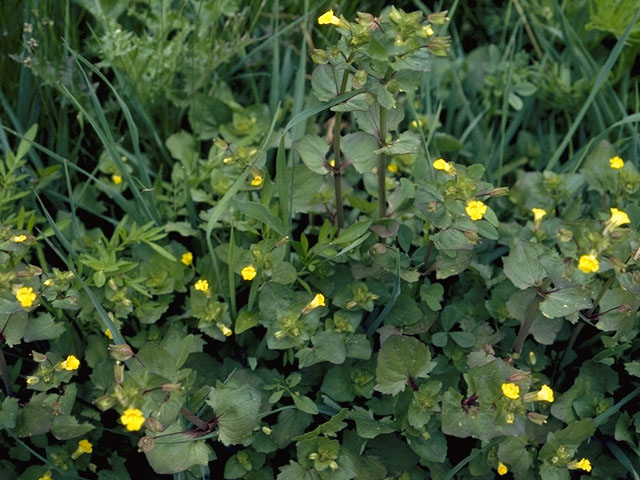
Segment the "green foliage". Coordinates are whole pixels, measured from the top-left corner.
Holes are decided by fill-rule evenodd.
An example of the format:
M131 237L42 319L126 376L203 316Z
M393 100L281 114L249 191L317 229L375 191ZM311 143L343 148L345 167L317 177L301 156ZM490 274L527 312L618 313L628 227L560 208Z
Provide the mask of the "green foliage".
M18 38L12 23L23 24L23 48L1 74L15 83L0 94L0 357L0 441L13 462L0 461L0 477L34 480L45 478L209 478L215 471L232 480L491 478L506 471L515 478L569 479L587 470L596 478L620 478L640 472L637 359L640 298L640 177L638 173L637 82L630 72L637 50L637 9L600 2L479 3L437 13L363 4L321 14L310 2L212 1L173 2L101 0L13 13L7 35ZM53 122L45 113L62 102Z

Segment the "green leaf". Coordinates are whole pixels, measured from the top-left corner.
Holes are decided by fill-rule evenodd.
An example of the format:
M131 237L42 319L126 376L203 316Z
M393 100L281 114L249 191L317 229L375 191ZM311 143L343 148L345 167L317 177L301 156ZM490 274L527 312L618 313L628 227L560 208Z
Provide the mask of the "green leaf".
M288 233L284 227L280 218L273 214L262 204L255 202L251 202L234 199L231 203L232 207L236 209L248 217L258 221L264 224L272 230L273 230L283 237Z
M332 399L337 402L352 402L356 394L350 376L351 368L346 366L331 367L324 376L320 390L328 395Z
M636 361L632 361L624 364L625 368L629 374L633 376L640 377L640 362Z
M546 318L555 318L567 316L584 309L592 307L591 299L583 295L576 288L565 288L545 295L545 300L540 303L540 311Z
M28 329L24 336L24 342L32 342L42 340L46 340L58 338L65 330L63 323L55 323L53 319L49 313L41 313L35 318L30 318L28 324Z
M497 456L501 461L509 466L509 469L517 475L525 475L531 468L533 464L533 457L531 452L527 450L528 439L525 437L509 437L502 440L499 445Z
M320 474L313 469L308 469L304 468L296 462L290 461L289 465L284 466L280 468L280 473L277 477L277 480L321 480Z
M214 388L206 401L213 409L218 422L219 431L218 435L221 442L225 445L238 444L243 442L253 434L253 428L259 423L259 413L261 401L261 393L250 385L245 383L238 385L231 382Z
M469 332L458 331L449 332L451 339L461 347L464 348L470 348L474 346L476 342L476 338L473 334Z
M369 134L362 132L356 132L345 135L340 141L340 148L344 155L345 159L351 162L358 173L370 173L377 164L378 155L374 152L378 147L378 142L376 138Z
M430 361L431 357L428 347L415 338L398 335L392 335L384 344L379 352L377 361L375 390L385 394L395 395L404 390L409 379L426 378L433 367Z
M375 154L386 153L390 155L413 154L417 154L420 150L420 137L414 133L410 132L401 133L398 138L389 145L375 150Z
M313 93L320 101L324 102L332 99L338 95L339 89L336 78L336 73L331 65L326 64L324 65L318 65L312 72L311 84ZM339 75L342 78L341 72Z
M38 125L34 123L25 133L19 144L16 152L15 161L17 162L21 160L27 153L31 147L32 143L35 138L38 129Z
M188 165L194 158L197 158L196 143L192 135L184 131L181 131L168 137L165 143L173 158L179 160Z
M570 475L569 471L565 468L560 468L547 464L542 464L539 471L540 475L540 478L544 478L546 480L570 480Z
M80 424L74 416L70 415L58 415L54 417L51 432L54 437L59 440L67 440L81 436L94 429L95 427L88 423Z
M237 318L235 324L235 333L239 334L243 332L252 328L259 323L259 314L256 312L245 311L240 312Z
M444 292L444 287L439 283L434 283L429 285L423 284L420 290L420 296L421 300L425 302L431 310L435 311L439 311L442 307L440 302L442 301Z
M503 259L504 269L505 274L517 288L524 289L534 286L539 286L546 277L546 273L539 259L544 252L541 246L528 242L522 241L518 241L515 246L511 250L508 256Z
M300 395L294 392L292 395L292 398L296 407L303 412L314 415L319 413L318 409L315 403L308 396Z
M155 446L151 451L145 453L147 460L154 471L158 474L172 474L184 471L195 465L208 465L210 457L213 453L210 447L206 444L206 440L196 440L190 434L179 433L186 429L182 421L176 421L161 433L168 436L155 440Z
M320 425L312 431L300 436L293 438L294 441L308 440L316 438L321 435L332 437L335 437L339 431L343 430L348 425L342 420L352 417L347 417L349 410L345 408L343 408L328 421Z
M430 437L426 439L421 435L413 436L405 435L406 440L411 449L419 455L423 461L442 463L446 461L447 451L447 442L446 438L439 429L428 429Z
M311 348L303 348L294 355L299 359L299 364L300 368L305 368L318 363L326 361L336 364L344 363L346 356L346 349L341 334L336 332L328 331L321 331L313 336L311 340L313 345Z
M384 434L391 433L397 430L398 428L389 416L379 419L374 419L373 413L369 410L356 406L349 413L348 418L355 421L358 435L362 438L371 439Z
M323 165L326 160L326 155L330 147L325 139L316 135L305 135L294 143L294 147L302 159L305 165L313 172L323 175L328 173L327 168Z
M423 313L413 298L407 295L401 294L398 297L392 308L389 312L387 317L384 319L384 323L395 326L405 326L415 324L423 318Z
M16 422L17 417L19 409L18 399L11 397L5 397L5 398L0 409L0 429L11 429L15 428Z

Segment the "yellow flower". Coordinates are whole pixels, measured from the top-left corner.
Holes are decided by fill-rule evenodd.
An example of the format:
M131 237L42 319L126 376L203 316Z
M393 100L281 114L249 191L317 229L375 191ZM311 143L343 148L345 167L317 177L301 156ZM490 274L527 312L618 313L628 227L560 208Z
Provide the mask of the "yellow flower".
M249 265L243 268L242 267L241 274L243 279L249 281L254 279L257 274L257 272L254 266L253 265Z
M582 458L581 460L577 461L572 461L567 464L567 468L571 470L581 469L587 472L590 472L592 468L590 461L586 458Z
M615 156L609 159L610 167L617 170L622 169L624 165L624 162L622 158L618 156Z
M540 401L545 401L551 403L554 401L554 393L552 389L547 385L543 385L537 393L537 400Z
M204 279L201 279L196 282L194 286L195 290L205 292L203 293L208 293L210 288L209 285L208 281Z
M394 174L398 172L398 167L396 164L390 163L389 165L388 163L387 169L390 173Z
M513 400L516 400L520 398L520 388L517 384L513 383L503 383L501 386L502 394L506 397Z
M439 158L434 161L432 165L434 169L438 170L442 170L451 175L455 174L455 168L451 166L448 162L441 158Z
M45 286L48 287L52 285L53 284L53 280L49 278L47 279L43 282L44 287Z
M225 325L221 324L219 324L217 325L221 332L227 337L231 336L233 334L232 330Z
M579 259L578 265L578 269L584 273L597 272L599 269L599 261L595 255L582 255Z
M471 200L473 201L468 201L465 210L467 214L472 220L476 221L482 219L487 210L487 206L481 201L475 200Z
M51 471L46 471L43 476L38 479L39 480L53 480L52 476L51 475Z
M255 175L252 180L251 183L252 186L257 187L263 184L263 177L260 175Z
M428 37L434 35L434 31L433 29L430 25L426 25L422 27L421 32L424 36Z
M60 363L61 368L65 370L70 371L76 370L80 367L80 362L78 358L77 358L73 355L69 355L64 361Z
M615 228L621 226L621 225L630 223L630 219L628 215L623 211L616 208L610 208L611 216L607 223L607 224L612 226L609 228Z
M92 453L93 450L92 445L88 440L84 439L83 439L78 442L78 446L74 453L71 456L72 459L76 459L81 455L85 453Z
M15 293L15 297L19 302L23 308L27 308L32 306L35 301L37 297L36 293L34 292L32 287L22 287L17 289Z
M104 333L109 339L113 339L113 336L110 329L106 329L104 332Z
M322 293L317 293L314 297L303 309L303 313L308 313L308 312L317 308L321 306L324 307L325 305L325 298Z
M554 393L552 389L547 385L543 385L538 391L528 393L523 397L523 401L526 402L543 401L551 403L554 401Z
M125 426L128 431L136 431L140 430L145 421L142 411L136 408L128 408L120 418L121 423Z
M21 235L17 235L12 237L12 241L15 243L21 243L27 240L28 237L26 235L22 234Z
M505 475L508 471L508 469L506 465L500 461L498 463L497 473L501 476Z
M112 182L117 185L121 183L122 181L122 176L118 174L113 174L111 177Z
M187 251L186 253L182 254L181 259L181 263L182 263L187 266L192 264L193 260L193 255L192 253Z
M325 24L340 25L340 19L333 14L333 10L331 9L325 13L318 18L318 24L323 25Z
M532 212L534 216L534 220L535 222L539 222L543 217L547 215L547 213L544 209L538 208L532 208Z

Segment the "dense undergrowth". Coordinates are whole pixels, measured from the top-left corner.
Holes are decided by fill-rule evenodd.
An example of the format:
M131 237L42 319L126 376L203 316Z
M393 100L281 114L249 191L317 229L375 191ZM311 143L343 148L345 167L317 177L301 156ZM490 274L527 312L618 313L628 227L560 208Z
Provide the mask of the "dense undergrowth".
M153 478L283 480L314 479L640 479L640 342L637 338L640 300L640 130L640 9L633 0L466 2L292 2L273 0L127 0L7 1L0 3L3 41L0 45L0 372L3 382L0 407L1 477L28 480Z

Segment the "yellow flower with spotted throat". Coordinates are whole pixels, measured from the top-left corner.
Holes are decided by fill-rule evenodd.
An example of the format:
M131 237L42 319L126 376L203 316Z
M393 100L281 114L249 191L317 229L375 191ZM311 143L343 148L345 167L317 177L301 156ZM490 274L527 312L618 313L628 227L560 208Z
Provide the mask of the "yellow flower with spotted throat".
M504 396L512 400L516 400L520 398L520 388L517 384L513 383L504 383L501 385L501 389Z
M474 221L482 219L487 210L487 206L481 201L477 200L472 200L467 202L465 210L468 216Z
M579 258L578 265L578 269L584 273L589 273L593 272L594 273L599 270L599 262L596 256L592 254L588 255L583 255Z

